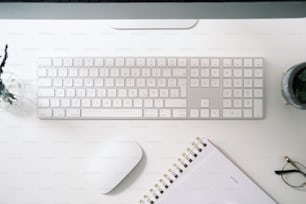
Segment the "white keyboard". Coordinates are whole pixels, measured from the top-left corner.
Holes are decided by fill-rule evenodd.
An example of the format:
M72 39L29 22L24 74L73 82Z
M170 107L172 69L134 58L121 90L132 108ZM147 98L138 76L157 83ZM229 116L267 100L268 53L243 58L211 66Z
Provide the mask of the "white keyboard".
M38 78L37 103L38 117L42 119L262 119L264 115L264 60L260 57L157 57L78 57L72 58L39 58L38 63Z

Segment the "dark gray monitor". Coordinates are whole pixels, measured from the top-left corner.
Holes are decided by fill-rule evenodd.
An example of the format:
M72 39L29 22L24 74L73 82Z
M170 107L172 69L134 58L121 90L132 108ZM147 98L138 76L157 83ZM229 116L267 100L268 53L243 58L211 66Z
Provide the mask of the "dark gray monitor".
M220 19L263 18L302 18L306 17L306 1L302 0L296 1L286 1L282 0L274 1L273 0L267 1L258 0L244 1L230 0L226 1L180 0L168 0L164 1L152 0L106 0L68 1L59 0L23 1L13 0L11 1L0 1L0 19Z

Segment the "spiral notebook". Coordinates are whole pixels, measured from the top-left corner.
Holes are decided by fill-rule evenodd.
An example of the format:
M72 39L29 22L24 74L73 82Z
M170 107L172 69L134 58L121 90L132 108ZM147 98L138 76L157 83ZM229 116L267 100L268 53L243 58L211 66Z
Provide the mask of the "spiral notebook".
M276 202L237 167L206 138L197 138L197 139L178 160L168 171L139 202L141 204L275 204Z

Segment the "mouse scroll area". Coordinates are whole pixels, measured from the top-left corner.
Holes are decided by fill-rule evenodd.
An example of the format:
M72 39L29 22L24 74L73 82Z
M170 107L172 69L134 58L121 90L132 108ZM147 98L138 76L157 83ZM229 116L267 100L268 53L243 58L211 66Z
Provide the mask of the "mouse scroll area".
M104 194L111 192L124 178L134 169L141 160L143 153L141 148L136 142L126 141L114 141L102 147L101 151L98 151L94 157L90 159L86 174L87 180L91 186Z

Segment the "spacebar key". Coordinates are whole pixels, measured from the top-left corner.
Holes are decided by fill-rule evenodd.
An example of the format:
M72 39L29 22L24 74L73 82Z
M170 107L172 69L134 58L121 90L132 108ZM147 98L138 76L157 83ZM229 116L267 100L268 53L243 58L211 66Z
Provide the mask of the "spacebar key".
M82 109L82 117L91 118L135 118L142 117L142 109Z

